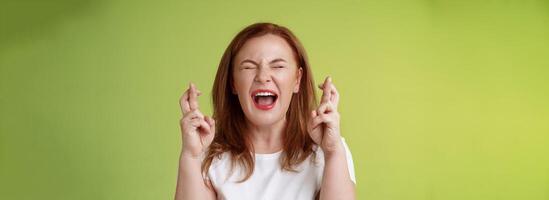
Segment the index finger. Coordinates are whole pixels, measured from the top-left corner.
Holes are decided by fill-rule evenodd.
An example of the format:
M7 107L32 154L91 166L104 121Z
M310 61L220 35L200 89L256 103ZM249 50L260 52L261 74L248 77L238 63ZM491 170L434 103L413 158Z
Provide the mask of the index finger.
M331 79L328 75L325 80L323 85L322 86L323 94L321 99L321 103L325 103L329 101L331 98L331 87L328 85L331 84Z
M330 99L334 106L337 107L339 102L339 94L334 84L332 83L330 83L331 91L331 99Z
M197 93L196 86L192 83L190 83L189 101L190 110L193 110L198 109L199 105L198 106L197 98L198 94Z
M180 99L180 104L181 110L183 115L189 112L190 112L190 106L188 101L189 97L189 93L188 95L189 89L187 89L184 93Z

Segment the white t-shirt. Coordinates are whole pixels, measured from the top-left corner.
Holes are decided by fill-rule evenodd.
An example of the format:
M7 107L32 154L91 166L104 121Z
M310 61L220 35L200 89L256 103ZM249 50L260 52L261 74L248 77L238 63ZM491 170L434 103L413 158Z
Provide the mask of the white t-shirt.
M249 179L241 183L237 183L244 175L244 170L240 169L238 164L235 165L234 171L230 177L228 177L231 165L229 153L222 154L220 159L215 158L210 167L206 179L210 179L213 187L217 194L217 200L263 200L280 199L289 200L293 199L300 200L309 200L314 199L321 186L324 166L324 155L321 149L315 145L316 157L316 164L309 161L310 157L295 168L298 172L283 171L279 161L282 151L271 154L255 154L255 167L253 173ZM346 152L346 157L349 174L353 182L356 183L353 163L351 153L343 137L342 139Z

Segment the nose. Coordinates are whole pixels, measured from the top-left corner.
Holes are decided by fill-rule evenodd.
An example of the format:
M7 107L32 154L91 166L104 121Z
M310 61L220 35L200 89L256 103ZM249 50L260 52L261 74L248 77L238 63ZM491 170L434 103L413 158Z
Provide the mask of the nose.
M265 66L260 66L254 79L254 81L262 83L271 82L271 78L270 74L269 67Z

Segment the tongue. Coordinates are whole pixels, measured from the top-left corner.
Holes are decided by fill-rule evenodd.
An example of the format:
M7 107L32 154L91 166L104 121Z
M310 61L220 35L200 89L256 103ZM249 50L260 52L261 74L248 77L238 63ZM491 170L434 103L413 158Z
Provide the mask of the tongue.
M274 101L274 97L258 97L257 103L260 105L271 105Z

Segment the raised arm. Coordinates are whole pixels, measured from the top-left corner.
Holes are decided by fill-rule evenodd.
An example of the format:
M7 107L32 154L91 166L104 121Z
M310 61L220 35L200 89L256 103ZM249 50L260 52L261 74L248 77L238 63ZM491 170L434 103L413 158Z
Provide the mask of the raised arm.
M335 87L332 83L330 77L327 77L324 83L318 87L323 90L322 98L318 108L311 113L312 117L308 124L309 134L315 143L319 144L324 153L325 164L319 199L324 200L350 200L355 199L355 186L349 174L346 157L346 152L341 139L339 126L340 118L337 108L339 100L339 95Z
M197 98L201 93L197 90L195 86L191 83L188 88L182 96L180 100L180 105L183 115L180 122L182 137L182 147L179 162L179 166L177 184L175 194L175 200L193 200L197 199L212 200L216 200L216 195L209 181L205 182L202 176L201 167L202 155L205 150L211 143L215 134L215 121L211 118L203 115L199 110Z

